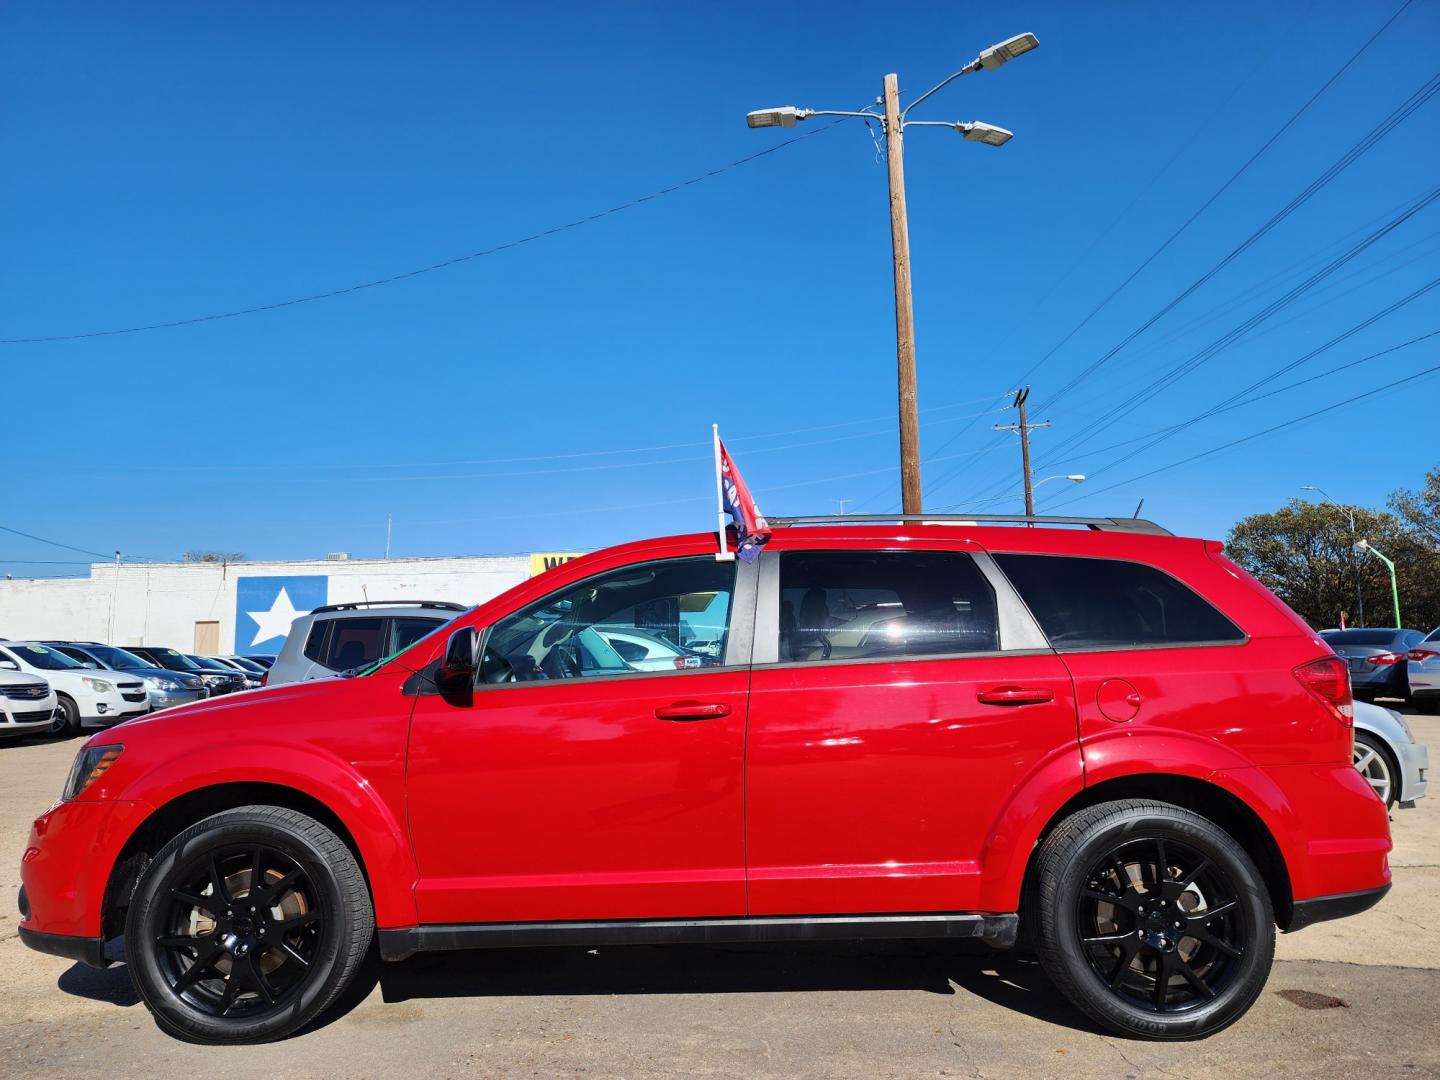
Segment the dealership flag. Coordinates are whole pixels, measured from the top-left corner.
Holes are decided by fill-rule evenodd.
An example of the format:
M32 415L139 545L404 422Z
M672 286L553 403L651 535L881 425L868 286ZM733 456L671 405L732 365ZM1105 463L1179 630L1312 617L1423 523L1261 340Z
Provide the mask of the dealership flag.
M754 560L770 537L770 527L760 512L718 434L718 425L712 425L717 483L717 527L720 544L719 558L730 558L725 535L725 514L729 514L735 525L737 533L737 553L745 561Z

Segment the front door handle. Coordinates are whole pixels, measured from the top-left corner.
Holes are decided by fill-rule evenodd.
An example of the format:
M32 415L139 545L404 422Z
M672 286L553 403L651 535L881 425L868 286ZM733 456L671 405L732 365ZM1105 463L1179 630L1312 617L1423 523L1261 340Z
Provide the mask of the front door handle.
M723 703L706 703L690 700L675 702L667 706L656 707L654 714L657 718L672 721L691 721L725 717L731 713L731 706Z
M1001 706L1015 706L1045 703L1054 701L1054 693L1052 689L1041 687L1007 686L995 687L980 691L977 696L980 703Z

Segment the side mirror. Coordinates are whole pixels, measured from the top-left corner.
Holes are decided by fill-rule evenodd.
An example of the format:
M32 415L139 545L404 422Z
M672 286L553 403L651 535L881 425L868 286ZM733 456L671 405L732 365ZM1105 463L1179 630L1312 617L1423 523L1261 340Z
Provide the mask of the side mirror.
M479 664L479 636L473 627L466 627L450 633L436 675L436 684L445 699L456 704L469 704L472 699L474 684Z
M86 661L83 665L85 668L95 670L100 670L100 666L98 662L92 661Z
M16 662L9 660L0 660L0 669L15 671L20 671L19 667Z

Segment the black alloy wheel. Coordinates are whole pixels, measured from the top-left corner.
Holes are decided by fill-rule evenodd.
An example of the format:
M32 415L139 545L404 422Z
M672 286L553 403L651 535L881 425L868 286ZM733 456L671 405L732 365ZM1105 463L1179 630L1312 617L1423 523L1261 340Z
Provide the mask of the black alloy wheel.
M257 843L207 852L192 859L168 893L168 910L161 915L162 931L154 937L158 963L171 991L194 1009L214 1017L242 1016L286 1005L316 959L326 920L322 899L296 861Z
M1275 930L1272 903L1263 878L1242 845L1213 822L1179 806L1147 800L1118 800L1079 811L1057 824L1035 855L1033 901L1026 915L1036 920L1036 947L1041 963L1060 991L1093 1020L1118 1033L1152 1039L1187 1039L1213 1034L1239 1019L1261 993L1273 960Z
M355 856L332 830L304 814L278 806L246 806L216 814L186 829L159 851L140 877L126 918L126 958L135 986L161 1028L182 1039L212 1044L257 1042L280 1038L301 1028L328 1008L353 980L374 938L374 916L368 889Z
M1077 930L1092 970L1114 992L1142 1008L1161 1013L1181 1012L1218 997L1234 979L1246 946L1245 914L1232 881L1212 860L1186 844L1157 837L1123 842L1100 858L1087 876L1087 885L1076 906Z

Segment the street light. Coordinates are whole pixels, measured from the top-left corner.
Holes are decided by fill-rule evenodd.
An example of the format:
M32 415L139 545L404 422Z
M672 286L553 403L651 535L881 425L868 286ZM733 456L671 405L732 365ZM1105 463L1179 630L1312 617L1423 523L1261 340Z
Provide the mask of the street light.
M1357 614L1359 625L1363 627L1365 623L1363 592L1360 573L1355 558L1355 549L1353 546L1350 553L1351 572L1354 579L1357 605ZM1320 486L1308 485L1301 485L1301 490L1312 491L1321 495L1323 501L1347 512L1352 542L1357 533L1353 507L1337 504Z
M948 127L963 135L966 140L1001 147L1014 136L1004 128L978 121L960 122L908 121L908 112L961 76L980 71L993 71L1014 58L1038 47L1038 39L1032 33L1023 33L986 48L973 60L900 109L897 74L885 75L882 95L875 104L883 106L883 115L869 109L851 112L812 110L786 106L748 112L746 122L750 128L787 127L814 116L856 117L877 122L886 138L895 304L901 471L903 513L909 516L922 514L915 363L914 316L908 238L908 222L903 166L903 131L908 126Z
M1387 568L1390 576L1396 629L1401 629L1402 625L1395 565L1393 561L1378 550L1366 539L1361 539L1355 546L1355 550L1369 553L1381 560Z
M1085 474L1078 474L1058 475L1047 477L1037 482L1034 486L1036 488L1051 480L1058 480L1063 479L1074 483L1078 485L1084 482L1087 478Z
M1027 32L1016 36L983 50L977 59L978 63L986 70L995 70L1008 61L1037 47L1039 43L1035 35Z

